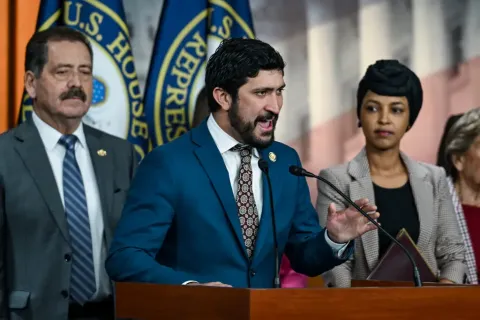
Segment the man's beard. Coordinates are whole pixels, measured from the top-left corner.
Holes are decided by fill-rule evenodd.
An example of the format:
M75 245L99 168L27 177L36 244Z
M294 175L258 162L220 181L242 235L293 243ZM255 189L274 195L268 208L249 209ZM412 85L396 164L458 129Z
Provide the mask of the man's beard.
M278 116L271 112L267 111L262 115L257 117L254 122L247 122L243 120L239 113L239 108L238 101L232 102L232 106L228 112L228 116L230 121L231 126L235 129L242 139L244 143L258 149L263 149L269 147L273 143L274 139L274 132L278 118ZM269 137L268 141L260 139L255 136L254 131L258 122L263 121L267 121L272 119L272 129L269 133L264 133L263 137Z

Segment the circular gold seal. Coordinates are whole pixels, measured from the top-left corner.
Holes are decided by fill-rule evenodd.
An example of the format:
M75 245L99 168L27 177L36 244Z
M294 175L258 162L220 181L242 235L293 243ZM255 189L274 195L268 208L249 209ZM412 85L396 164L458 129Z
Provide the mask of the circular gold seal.
M269 152L269 159L273 162L277 161L276 160L276 154L272 152Z

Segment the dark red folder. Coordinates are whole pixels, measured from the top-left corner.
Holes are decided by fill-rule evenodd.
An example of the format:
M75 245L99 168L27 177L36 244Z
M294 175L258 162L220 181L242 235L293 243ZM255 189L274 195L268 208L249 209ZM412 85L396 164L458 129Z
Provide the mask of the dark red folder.
M413 281L413 268L408 257L402 249L396 244L392 242L386 252L366 280L397 281ZM411 255L418 267L422 282L438 282L438 279L419 251L416 245L406 230L402 228L396 238L408 251Z

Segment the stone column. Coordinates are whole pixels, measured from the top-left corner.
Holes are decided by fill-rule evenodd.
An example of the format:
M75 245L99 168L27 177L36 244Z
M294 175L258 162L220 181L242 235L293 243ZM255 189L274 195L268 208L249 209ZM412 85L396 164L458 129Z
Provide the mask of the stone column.
M360 70L360 78L364 74L368 66L372 64L377 60L382 59L388 59L393 58L391 32L391 6L389 0L385 0L381 1L377 0L359 0L359 12L358 21L359 26Z
M413 70L421 79L424 92L423 106L419 118L412 129L404 138L405 151L410 153L419 160L435 163L437 151L443 128L449 112L449 103L450 97L449 86L450 50L442 2L437 0L414 0L412 4L412 21L413 43L411 61Z
M463 41L464 45L463 47L465 52L466 66L468 68L469 86L469 94L471 97L471 106L468 108L480 107L480 90L477 89L480 87L480 43L479 39L480 29L480 1L476 0L467 0L466 18Z
M310 139L312 167L324 166L342 162L342 139L339 126L334 124L336 119L346 110L341 104L341 94L339 53L338 38L338 20L335 0L306 0L307 24L308 81L309 124L311 129Z
M429 76L441 70L444 70L450 67L450 49L448 45L447 36L446 23L444 15L442 1L434 0L418 0L412 2L413 43L412 54L412 66L416 73L421 77Z

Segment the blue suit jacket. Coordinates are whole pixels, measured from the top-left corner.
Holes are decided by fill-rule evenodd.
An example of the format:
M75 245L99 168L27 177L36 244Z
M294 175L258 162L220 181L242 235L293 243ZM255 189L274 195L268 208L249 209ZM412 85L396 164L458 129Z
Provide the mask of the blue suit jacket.
M270 205L267 180L263 176L263 209L253 258L249 261L245 247L234 196L223 159L204 121L200 126L169 143L151 151L140 164L130 189L121 219L117 227L106 263L107 273L115 281L145 282L163 284L180 284L188 280L203 282L219 281L236 287L273 288L274 270L274 248ZM260 151L261 156L268 161L272 185L279 251L280 255L286 253L295 271L311 276L318 275L346 261L336 258L331 248L325 240L324 232L319 225L317 214L311 203L309 192L305 178L291 175L288 170L290 165L301 165L296 150L275 141L269 148ZM271 161L268 156L271 151L276 155L276 162Z

